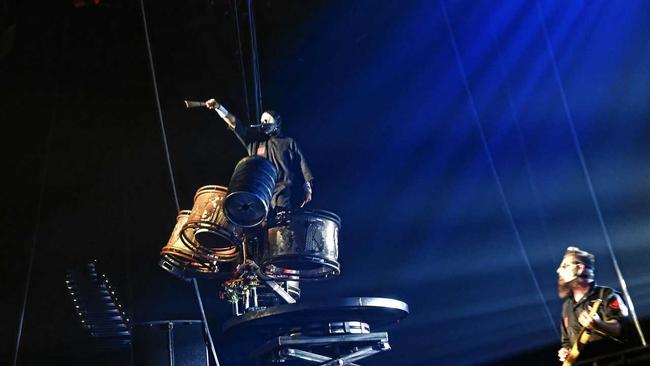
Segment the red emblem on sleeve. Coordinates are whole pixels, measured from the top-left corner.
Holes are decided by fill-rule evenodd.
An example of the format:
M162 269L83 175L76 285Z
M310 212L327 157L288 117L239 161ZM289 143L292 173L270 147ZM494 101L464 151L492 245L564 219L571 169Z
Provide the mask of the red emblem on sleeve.
M569 322L568 317L564 317L563 319L564 323L564 327L567 328L569 327Z
M619 310L620 309L620 305L617 298L615 297L608 305L608 307L615 310Z

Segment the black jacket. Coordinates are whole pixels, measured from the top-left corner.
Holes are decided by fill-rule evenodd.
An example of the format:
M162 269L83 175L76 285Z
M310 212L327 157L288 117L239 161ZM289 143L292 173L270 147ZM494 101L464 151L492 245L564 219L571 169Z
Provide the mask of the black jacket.
M273 136L266 136L251 128L247 127L236 118L233 132L246 144L249 155L255 155L264 157L270 160L276 168L278 174L271 204L273 208L283 208L287 209L292 208L292 197L294 187L300 188L304 182L308 182L314 179L314 178L300 149L293 138L284 136L280 134Z

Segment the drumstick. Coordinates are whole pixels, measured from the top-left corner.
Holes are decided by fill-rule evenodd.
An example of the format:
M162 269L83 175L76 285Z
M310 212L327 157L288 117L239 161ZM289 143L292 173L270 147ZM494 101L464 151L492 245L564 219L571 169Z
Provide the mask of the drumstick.
M186 107L187 108L206 107L207 107L207 104L204 102L194 101L184 100Z
M246 261L246 242L243 242L242 244L243 260L244 261Z

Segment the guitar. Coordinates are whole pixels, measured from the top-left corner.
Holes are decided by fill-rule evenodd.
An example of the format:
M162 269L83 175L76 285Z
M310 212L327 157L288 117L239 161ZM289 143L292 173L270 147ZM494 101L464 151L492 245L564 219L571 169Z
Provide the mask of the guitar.
M583 327L579 333L578 336L563 363L562 366L572 366L575 361L578 357L580 353L584 346L588 343L592 333L590 329ZM596 314L602 302L602 299L597 299L592 306L589 313L589 316L592 317Z

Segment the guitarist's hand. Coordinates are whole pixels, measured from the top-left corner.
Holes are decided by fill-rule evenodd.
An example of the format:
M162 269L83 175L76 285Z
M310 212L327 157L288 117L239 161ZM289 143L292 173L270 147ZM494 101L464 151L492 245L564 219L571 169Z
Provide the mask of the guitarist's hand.
M564 362L566 359L566 358L570 351L569 348L562 348L558 350L558 357L560 362Z
M592 316L590 316L589 312L585 310L580 315L578 319L580 325L588 329L593 329L596 324L597 323L601 320L598 314L597 313Z

